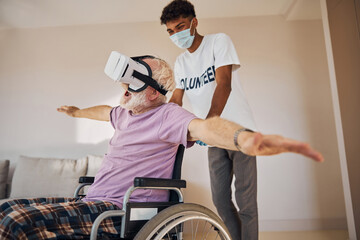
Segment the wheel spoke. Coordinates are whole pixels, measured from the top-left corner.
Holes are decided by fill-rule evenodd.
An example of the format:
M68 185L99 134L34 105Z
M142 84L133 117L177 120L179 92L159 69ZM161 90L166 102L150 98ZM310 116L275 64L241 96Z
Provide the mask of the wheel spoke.
M204 239L204 235L206 224L203 224L202 235L201 233L202 237L201 239Z
M211 224L210 227L208 228L205 239L208 239L208 235L209 235L211 229ZM206 223L205 225L207 225ZM207 222L206 222L207 223Z
M195 240L196 240L197 232L199 224L199 220L200 221L198 218L195 231Z
M205 239L209 240L212 239L229 240L231 239L224 225L218 216L205 207L195 204L189 204L183 203L168 208L162 211L147 223L140 231L134 240L174 240L175 237L178 240L191 239L196 240Z
M177 240L179 240L179 234L177 226L175 226L175 231L177 238Z
M191 220L191 230L192 240L194 240L194 239L193 232L194 234L193 227L193 220Z

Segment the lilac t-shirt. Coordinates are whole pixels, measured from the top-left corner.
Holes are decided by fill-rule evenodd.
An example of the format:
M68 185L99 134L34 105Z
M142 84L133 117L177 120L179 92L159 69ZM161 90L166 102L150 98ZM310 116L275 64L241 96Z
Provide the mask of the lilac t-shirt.
M95 181L90 187L86 196L82 201L96 201L98 200L111 202L122 208L123 198L128 188L133 185L133 181L135 177L167 178L171 178L172 174L174 161L179 144L189 147L193 144L187 141L187 135L189 122L197 117L174 103L168 103L138 115L133 115L127 110L119 106L112 109L110 116L111 123L115 130L114 135L109 143L108 153L105 156L101 166L95 177ZM167 201L168 196L168 192L163 190L139 190L133 191L130 200L134 202Z

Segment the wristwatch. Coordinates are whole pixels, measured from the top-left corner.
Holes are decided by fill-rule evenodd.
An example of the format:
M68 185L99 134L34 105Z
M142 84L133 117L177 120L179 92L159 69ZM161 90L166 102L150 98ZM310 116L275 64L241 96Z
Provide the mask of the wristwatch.
M254 132L253 130L246 128L242 128L238 129L236 132L235 130L234 137L234 144L236 148L240 151L242 151L239 145L238 144L238 136L240 133L245 131L250 132Z

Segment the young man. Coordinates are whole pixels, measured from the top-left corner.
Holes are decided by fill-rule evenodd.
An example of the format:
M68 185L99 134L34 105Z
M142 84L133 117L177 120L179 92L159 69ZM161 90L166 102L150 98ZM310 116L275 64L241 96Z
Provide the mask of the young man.
M99 106L82 109L72 106L62 106L57 110L73 117L109 121L115 129L115 133L110 141L108 150L100 169L96 175L94 184L89 189L86 197L82 199L52 198L12 200L0 206L0 239L77 239L86 238L90 234L92 223L98 215L107 210L121 209L123 199L126 189L132 185L135 176L162 178L171 178L176 152L179 145L191 146L193 141L200 140L212 145L230 149L235 151L239 149L249 155L268 155L289 152L299 153L318 161L323 161L321 154L312 149L309 145L297 141L274 135L264 135L247 131L242 131L243 127L232 122L216 117L205 120L200 119L174 103L166 103L166 96L147 84L138 91L131 90L130 85L122 83L123 90L119 107ZM174 87L173 73L169 66L163 60L150 58L141 59L152 69L152 79L156 81L162 90L172 91ZM168 196L166 192L159 190L144 191L139 189L131 197L131 201L166 201ZM105 221L100 225L99 234L119 234L119 222Z
M182 105L183 95L187 95L194 113L198 117L205 119L217 116L233 121L251 130L256 131L254 119L239 80L238 71L240 64L235 48L230 38L223 33L201 36L197 30L198 22L193 5L185 0L173 0L163 10L161 18L161 24L165 24L171 40L180 48L187 50L177 57L174 69L176 85L176 89L169 101ZM228 228L233 239L242 239L251 240L258 239L257 183L256 157L244 153L216 147L210 144L208 151L209 167L211 183L212 198L219 214ZM238 213L232 200L231 186L234 174L235 178L235 200L240 209Z

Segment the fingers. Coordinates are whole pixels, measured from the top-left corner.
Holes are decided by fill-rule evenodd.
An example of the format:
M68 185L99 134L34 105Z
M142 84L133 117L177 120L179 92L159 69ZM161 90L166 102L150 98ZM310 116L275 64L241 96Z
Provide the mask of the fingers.
M198 139L195 143L201 146L207 146L207 144L199 140Z
M307 153L307 156L318 162L324 162L324 158L321 153L318 152L314 150L312 151Z
M80 109L74 106L69 106L63 105L65 106L60 106L62 107L58 108L57 109L58 112L62 112L70 116L74 117L76 115L74 115L77 110L78 110Z
M323 162L324 160L322 154L312 148L309 144L295 140L287 138L277 135L263 135L261 142L257 149L256 155L271 155L289 152L300 154L312 159L318 162Z
M314 160L315 161L319 162L323 162L324 160L324 158L321 153L317 151L308 145L309 144L304 143L301 149L300 148L300 153L303 155L308 157Z
M324 158L321 153L312 148L309 144L302 142L301 142L294 140L288 139L284 139L284 141L286 141L285 145L288 152L292 152L296 153L301 154L314 160L315 161L319 162L323 162L324 160Z
M59 107L61 108L57 108L57 111L61 112L65 112L70 108L68 106L64 105L64 106Z

